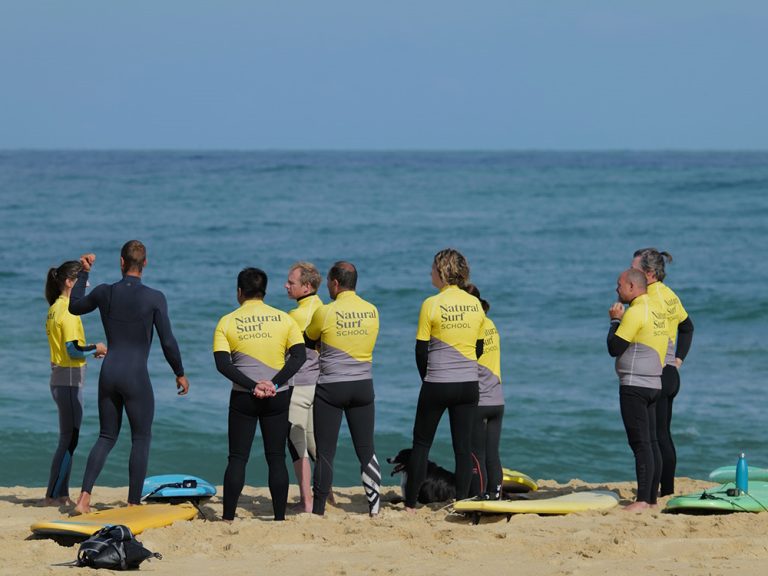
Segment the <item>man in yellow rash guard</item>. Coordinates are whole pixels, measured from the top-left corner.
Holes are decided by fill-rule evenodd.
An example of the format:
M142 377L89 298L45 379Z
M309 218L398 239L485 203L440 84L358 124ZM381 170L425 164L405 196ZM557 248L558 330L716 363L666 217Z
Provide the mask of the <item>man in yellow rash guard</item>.
M665 262L672 262L672 256L667 252L660 252L654 248L646 248L635 251L632 263L632 267L644 272L648 283L648 294L665 310L669 337L668 349L661 378L662 390L656 405L656 424L658 441L662 459L662 469L660 481L660 496L674 494L674 482L676 466L676 452L671 433L671 426L673 402L680 388L680 377L679 370L691 346L694 328L693 323L677 295L662 282L666 277Z
M310 348L315 342L320 341L320 373L316 389L313 413L317 458L313 482L313 514L323 515L332 484L333 464L341 421L342 412L345 414L356 454L360 462L362 480L368 502L370 516L379 512L381 474L374 447L374 392L372 376L372 355L379 330L378 308L356 295L357 270L350 262L338 261L330 269L327 279L328 292L333 301L317 310L305 332Z
M634 454L638 487L636 501L625 508L631 511L641 510L656 505L657 495L653 488L657 486L661 471L661 456L656 436L656 404L661 388L661 374L668 341L665 313L646 293L647 285L645 276L641 271L630 269L623 272L618 279L616 290L620 300L609 308L611 323L608 335L608 349L611 356L616 358L616 369L620 382L620 408L628 440ZM625 312L624 304L630 304Z
M415 508L420 488L425 477L429 452L440 420L445 410L449 410L452 441L455 456L456 496L460 500L468 496L472 475L471 434L478 401L478 359L482 354L484 313L479 300L461 289L469 283L469 266L464 256L456 250L446 248L435 255L432 267L432 285L439 289L439 293L426 299L421 306L416 337L416 364L422 380L413 430L413 447L408 467L405 491L405 506L409 511Z
M228 417L229 457L224 479L223 519L229 521L234 519L237 502L245 482L245 471L257 425L260 422L265 456L268 467L268 483L272 501L275 520L284 520L289 486L289 478L285 460L285 448L290 426L288 415L292 388L286 384L301 366L306 358L304 340L294 320L287 314L263 303L267 285L267 275L259 268L244 268L237 278L237 299L240 307L220 319L214 332L213 349L216 366L219 372L232 382Z
M289 437L289 446L300 491L300 500L299 507L306 513L312 512L311 474L310 459L316 459L313 419L312 415L316 383L319 375L319 354L315 348L306 348L306 361L290 382L293 389L289 411L291 426ZM285 286L289 298L297 301L297 307L289 311L289 315L294 319L302 332L306 329L314 313L323 303L316 293L322 281L321 275L313 264L306 262L297 262L290 268Z

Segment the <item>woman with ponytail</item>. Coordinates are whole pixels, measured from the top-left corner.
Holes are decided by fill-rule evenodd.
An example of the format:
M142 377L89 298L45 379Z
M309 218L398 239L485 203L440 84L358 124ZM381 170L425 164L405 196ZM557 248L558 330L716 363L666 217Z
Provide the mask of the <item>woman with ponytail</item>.
M502 390L500 340L498 331L493 321L487 315L491 305L481 297L479 289L473 284L468 284L465 289L470 294L478 298L486 315L483 327L483 353L479 360L479 399L473 427L471 446L474 464L474 468L470 492L470 496L479 496L484 499L501 500L503 477L503 472L499 452L504 411L504 396Z
M456 250L446 248L435 255L432 267L432 283L440 292L426 299L421 307L416 338L416 361L422 383L418 401L413 432L413 448L409 462L404 503L409 511L415 508L420 487L426 475L428 456L439 422L446 408L449 412L452 442L454 450L457 500L468 497L473 466L470 446L472 427L479 396L478 379L478 359L482 354L485 313L479 300L465 291L469 281L469 266L464 256Z
M84 255L80 261L67 261L58 267L49 269L45 286L45 296L50 306L47 316L46 329L50 351L51 370L50 385L52 396L57 405L59 418L59 443L53 458L46 496L42 503L46 505L60 505L69 504L69 479L74 451L77 446L83 411L82 390L85 381L86 355L91 354L98 359L104 357L107 352L105 345L101 343L87 345L81 320L68 312L70 293L84 265L90 266L93 261L92 255Z

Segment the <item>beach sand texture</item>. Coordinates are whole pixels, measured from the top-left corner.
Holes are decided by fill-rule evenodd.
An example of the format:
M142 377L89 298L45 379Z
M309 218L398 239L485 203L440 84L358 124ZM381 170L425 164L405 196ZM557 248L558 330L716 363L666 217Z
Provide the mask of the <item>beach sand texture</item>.
M476 527L467 518L451 514L449 508L435 505L420 508L415 515L406 513L402 504L389 503L400 494L399 487L384 487L382 511L377 518L369 518L362 488L336 488L336 506L329 506L325 517L294 513L281 523L272 522L268 489L245 487L234 523L198 519L144 532L138 538L148 549L163 554L163 559L143 563L141 572L161 575L274 574L281 576L383 574L403 576L489 574L544 575L728 575L765 575L768 558L768 513L696 516L666 514L661 511L667 498L661 499L659 509L640 513L625 513L620 506L606 512L589 512L560 516L515 515L508 523L504 516L486 517ZM66 513L65 509L36 507L35 503L44 496L44 488L0 487L0 565L2 574L27 575L56 574L95 574L91 569L53 566L76 559L77 548L30 535L29 525ZM633 501L634 482L588 484L576 479L564 485L541 479L540 488L553 496L586 489L613 489L625 504ZM94 494L95 508L124 505L128 489L97 487ZM678 478L677 493L694 492L712 486L711 482ZM218 495L201 507L207 518L218 519L221 514L220 486ZM288 502L299 500L293 486Z

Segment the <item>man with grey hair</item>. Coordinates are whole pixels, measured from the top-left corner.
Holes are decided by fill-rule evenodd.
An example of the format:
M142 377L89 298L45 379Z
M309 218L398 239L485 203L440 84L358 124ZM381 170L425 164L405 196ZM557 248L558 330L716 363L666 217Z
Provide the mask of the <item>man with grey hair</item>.
M315 461L316 453L313 424L313 408L316 384L319 374L319 355L317 349L306 347L306 361L290 382L293 389L289 411L289 419L291 426L289 437L289 447L300 492L300 509L307 513L312 513L313 500L311 488L311 475L310 458ZM315 311L324 304L316 293L322 281L320 273L312 263L299 261L290 267L285 287L288 297L296 301L298 306L287 313L296 321L303 334Z

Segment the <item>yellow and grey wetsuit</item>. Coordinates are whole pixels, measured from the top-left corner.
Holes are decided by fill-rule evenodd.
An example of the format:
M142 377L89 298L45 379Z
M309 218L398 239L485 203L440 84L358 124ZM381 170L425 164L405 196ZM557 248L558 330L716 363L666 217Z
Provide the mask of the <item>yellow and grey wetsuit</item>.
M416 351L417 366L423 381L419 396L413 432L413 449L410 460L405 492L405 506L415 507L419 490L425 477L429 451L443 412L448 408L450 415L452 440L455 454L457 499L466 498L469 492L472 473L471 436L478 399L478 350L482 349L485 314L478 299L455 285L446 285L437 294L426 299L422 305L418 321Z
M661 473L661 459L656 430L656 403L661 391L661 373L668 345L668 334L666 322L666 312L645 293L633 300L620 321L612 319L608 340L609 353L617 358L615 366L620 382L619 391L621 412L629 445L634 452L637 480L637 501L655 505Z
M52 461L46 497L57 499L69 496L69 484L73 455L78 443L83 414L82 388L84 387L86 366L85 353L95 350L95 345L86 346L84 330L81 319L68 311L69 298L61 294L48 311L46 322L46 331L49 345L51 366L50 387L51 394L57 405L59 420L59 436L57 448Z
M693 323L677 295L667 286L660 281L648 285L648 293L666 313L666 318L669 341L661 378L662 391L656 404L656 421L657 437L662 459L662 470L660 482L660 496L666 496L675 492L674 485L676 466L676 451L671 433L673 402L680 388L680 375L676 362L676 358L684 360L690 348L693 335Z
M491 499L501 499L503 473L499 452L504 410L504 400L501 376L501 352L500 337L496 326L492 320L486 316L483 327L483 352L478 360L479 370L479 399L472 432L472 451L474 462L472 481L469 496L484 494Z
M316 452L312 411L314 402L315 388L319 374L319 352L314 348L306 347L306 361L290 381L293 390L289 412L289 419L291 423L291 430L289 436L289 447L293 461L307 457L316 458ZM288 312L294 320L303 334L314 313L323 303L319 296L312 294L297 300L297 307Z
M272 499L275 520L284 520L289 484L289 478L285 460L285 448L290 426L288 415L292 387L285 385L300 367L305 357L303 337L296 323L288 314L266 304L261 299L246 300L238 309L220 319L214 333L213 348L217 369L232 382L229 410L229 457L224 479L223 518L229 520L234 518L237 502L245 482L245 471L257 425L260 424L269 474L268 483ZM259 380L270 380L278 387L276 397L260 399L253 396L253 389ZM290 351L288 362L285 354Z
M333 465L340 426L342 411L345 414L355 450L360 462L361 475L371 514L379 511L381 474L374 447L374 393L372 375L372 357L379 330L379 314L377 308L357 295L353 290L339 292L334 301L317 310L304 334L312 341L320 341L320 369L313 410L317 458L313 481L313 513L322 515L332 485Z

